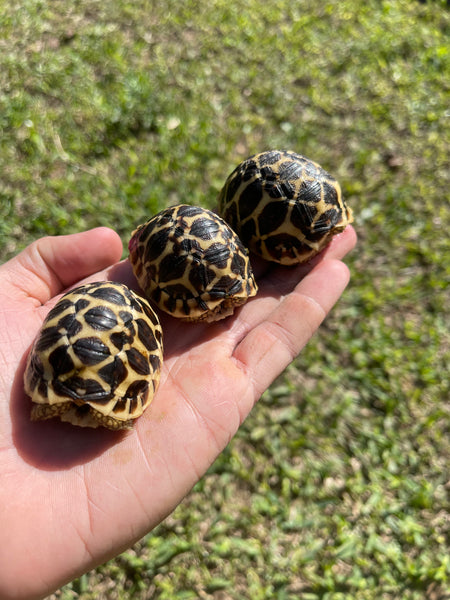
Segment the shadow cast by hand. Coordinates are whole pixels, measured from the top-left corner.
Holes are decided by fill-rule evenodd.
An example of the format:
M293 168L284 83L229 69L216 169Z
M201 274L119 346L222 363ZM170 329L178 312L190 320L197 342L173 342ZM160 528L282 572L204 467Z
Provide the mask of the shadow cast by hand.
M49 471L67 470L74 466L87 463L98 457L130 433L129 431L113 431L100 427L96 429L75 426L69 423L61 422L57 417L44 421L30 421L32 402L30 398L25 394L23 380L26 361L25 354L15 375L11 393L10 407L13 443L22 459L36 468Z

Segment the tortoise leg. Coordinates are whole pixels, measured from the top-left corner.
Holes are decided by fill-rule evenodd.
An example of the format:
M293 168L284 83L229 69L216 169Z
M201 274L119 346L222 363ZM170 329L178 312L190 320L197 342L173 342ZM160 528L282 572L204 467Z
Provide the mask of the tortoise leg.
M41 420L45 420L56 416L60 416L68 410L69 406L67 402L64 402L56 404L51 405L37 404L33 405L31 412L31 420L34 421Z

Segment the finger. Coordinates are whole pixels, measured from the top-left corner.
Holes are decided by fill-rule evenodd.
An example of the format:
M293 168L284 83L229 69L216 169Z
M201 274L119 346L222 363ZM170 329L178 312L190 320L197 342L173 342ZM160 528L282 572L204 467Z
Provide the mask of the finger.
M266 264L264 276L261 273L257 281L259 288L258 294L240 309L230 328L232 347L242 340L249 331L265 320L278 305L283 296L293 291L301 280L320 263L327 259L343 259L355 246L357 240L355 231L352 226L348 226L344 232L335 236L327 247L318 255L308 262L295 266L286 266L274 264Z
M318 256L322 258L332 258L341 259L355 247L357 240L357 236L354 228L352 225L348 225L344 231L334 236L329 243ZM314 259L310 262L314 263Z
M279 266L272 269L260 282L260 289L266 293L271 293L281 295L291 292L300 281L321 262L328 259L342 259L354 246L356 242L356 235L353 229L348 228L348 231L336 236L324 250L308 262L295 266Z
M43 304L53 297L84 278L103 269L119 260L122 253L122 243L118 234L105 226L87 231L64 236L51 236L42 238L34 242L13 259L3 265L1 269L5 273L13 295L18 296L25 295Z
M234 350L233 356L244 368L253 384L255 399L258 399L261 394L288 365L306 344L342 293L349 280L349 271L345 264L336 259L328 259L321 262L297 285L293 292L284 297L266 319L251 329Z

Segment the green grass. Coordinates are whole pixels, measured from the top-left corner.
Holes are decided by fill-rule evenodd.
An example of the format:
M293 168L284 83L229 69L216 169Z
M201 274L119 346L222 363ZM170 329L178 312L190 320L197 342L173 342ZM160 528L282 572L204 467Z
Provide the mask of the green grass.
M40 235L70 233L103 224L117 229L125 243L134 226L169 203L186 202L212 207L227 175L243 157L266 148L291 148L321 163L339 179L354 214L360 243L348 261L352 274L351 285L316 337L264 396L228 448L171 517L129 551L60 590L56 598L157 599L398 600L446 599L450 585L449 532L449 313L450 245L448 92L450 71L449 12L445 2L269 0L265 3L216 0L206 3L83 0L75 3L24 0L18 5L1 3L0 26L0 258L6 259Z

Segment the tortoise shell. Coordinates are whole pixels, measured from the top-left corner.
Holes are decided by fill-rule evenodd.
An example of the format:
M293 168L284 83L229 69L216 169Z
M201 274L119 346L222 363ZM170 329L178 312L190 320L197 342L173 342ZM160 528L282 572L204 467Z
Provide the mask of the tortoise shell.
M24 377L25 391L31 397L33 404L31 415L32 420L47 419L56 416L73 424L88 427L103 426L113 430L131 428L135 419L141 415L151 402L159 382L162 359L162 332L157 315L146 300L138 296L123 284L108 282L97 282L78 287L64 295L48 314L29 354Z
M308 260L326 246L334 235L342 231L353 219L351 210L343 201L339 183L318 164L295 152L273 150L254 155L243 161L229 176L219 195L219 213L231 226L250 250L267 260L289 265Z
M211 321L223 318L233 313L234 308L256 294L257 288L249 260L248 253L230 226L213 212L202 208L188 205L178 205L162 211L136 229L129 243L130 259L137 280L147 297L164 311L176 317L192 321L202 320Z

